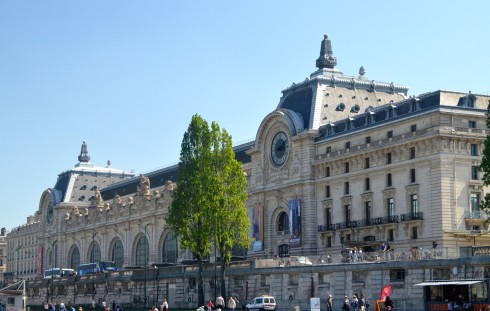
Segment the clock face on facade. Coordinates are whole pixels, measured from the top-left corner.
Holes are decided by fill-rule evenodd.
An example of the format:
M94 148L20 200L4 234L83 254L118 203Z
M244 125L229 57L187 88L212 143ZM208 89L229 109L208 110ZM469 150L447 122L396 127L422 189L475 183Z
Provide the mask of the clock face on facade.
M274 164L278 166L280 166L284 164L288 158L289 152L289 143L288 136L283 132L278 132L274 137L272 141L271 148L271 158Z
M47 212L46 219L49 225L50 224L51 224L53 220L54 214L54 209L53 204L50 200L47 207Z

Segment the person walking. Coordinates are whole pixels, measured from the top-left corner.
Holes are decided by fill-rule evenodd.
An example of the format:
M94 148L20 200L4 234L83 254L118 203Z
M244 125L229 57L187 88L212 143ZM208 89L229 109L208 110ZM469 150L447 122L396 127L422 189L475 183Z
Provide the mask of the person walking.
M213 302L210 300L212 299L210 299L207 304L208 311L212 311L214 307Z
M394 302L389 298L391 297L387 296L384 302L384 303L386 307L387 311L391 311L394 307Z
M344 301L342 306L342 310L345 311L350 311L350 303L349 299L347 295L344 296Z
M327 311L333 311L333 302L332 295L329 295L327 299Z
M236 303L232 296L230 296L228 303L228 307L230 310L231 311L235 311L236 307Z
M169 307L166 299L165 298L161 306L162 311L168 311L168 309Z

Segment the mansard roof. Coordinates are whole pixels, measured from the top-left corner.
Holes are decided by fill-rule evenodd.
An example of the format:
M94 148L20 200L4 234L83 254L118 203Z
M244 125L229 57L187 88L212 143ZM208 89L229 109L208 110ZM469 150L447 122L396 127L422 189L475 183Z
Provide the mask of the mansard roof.
M423 94L417 97L413 97L397 102L393 102L377 107L369 107L363 112L335 122L320 127L320 136L316 139L319 141L338 135L361 130L398 119L407 117L410 115L419 114L432 109L444 108L448 108L484 111L489 103L490 96L469 94L449 91L443 91L439 90L437 91Z
M392 102L397 102L407 98L408 87L398 84L381 82L367 79L364 67L361 66L358 77L345 75L335 67L337 61L333 54L330 41L326 35L322 42L320 56L315 63L319 69L301 83L294 83L288 88L282 91L283 94L276 109L288 109L297 113L303 118L305 129L317 129L325 125L361 112L370 107L375 107Z
M80 154L78 158L79 162L71 169L59 174L55 187L51 190L55 199L55 204L62 202L89 202L93 195L95 190L107 187L109 185L134 176L134 173L118 169L112 168L109 160L106 167L95 166L93 163L89 162L90 158L87 146L85 142L83 142Z
M140 182L141 176L135 177L133 176L132 178L110 185L100 190L103 200L112 200L116 195L123 196L136 193ZM150 181L150 187L153 188L164 186L168 181L173 182L177 182L178 172L178 165L167 166L144 174L144 176L148 177ZM253 146L254 140L234 147L235 155L236 159L243 164L251 162L251 157L245 152Z

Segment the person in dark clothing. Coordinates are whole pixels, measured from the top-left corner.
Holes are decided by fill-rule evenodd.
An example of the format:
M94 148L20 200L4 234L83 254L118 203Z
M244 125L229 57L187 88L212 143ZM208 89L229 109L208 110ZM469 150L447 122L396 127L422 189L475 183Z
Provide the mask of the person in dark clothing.
M393 310L394 306L394 304L392 300L391 300L389 296L387 296L384 302L385 305L388 311L389 311Z

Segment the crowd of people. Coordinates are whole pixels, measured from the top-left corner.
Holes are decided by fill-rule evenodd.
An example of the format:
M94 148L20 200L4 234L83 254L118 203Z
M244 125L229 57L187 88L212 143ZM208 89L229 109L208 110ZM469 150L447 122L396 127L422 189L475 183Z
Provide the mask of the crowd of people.
M226 307L229 311L237 311L237 307L239 306L239 301L238 296L233 297L229 297L227 304L225 306L225 301L223 297L221 295L216 298L216 300L214 304L210 298L205 306L201 306L195 311L224 311Z
M79 306L78 309L71 303L65 305L64 301L59 302L58 304L54 302L44 301L43 306L44 311L84 311L82 306ZM118 304L114 301L110 304L108 304L104 301L98 306L93 299L87 311L94 311L98 310L109 311L124 311L122 305Z

